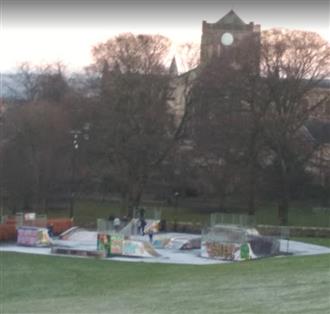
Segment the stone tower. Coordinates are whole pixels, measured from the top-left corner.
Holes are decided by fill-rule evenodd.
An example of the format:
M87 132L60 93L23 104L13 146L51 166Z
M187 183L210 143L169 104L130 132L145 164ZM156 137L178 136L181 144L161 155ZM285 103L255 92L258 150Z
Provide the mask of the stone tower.
M202 29L201 52L201 65L208 63L213 57L221 57L222 53L227 49L231 49L239 46L243 41L248 40L248 41L253 40L259 48L260 42L260 25L255 25L252 21L248 24L241 20L233 10L228 13L216 23L208 23L203 21Z

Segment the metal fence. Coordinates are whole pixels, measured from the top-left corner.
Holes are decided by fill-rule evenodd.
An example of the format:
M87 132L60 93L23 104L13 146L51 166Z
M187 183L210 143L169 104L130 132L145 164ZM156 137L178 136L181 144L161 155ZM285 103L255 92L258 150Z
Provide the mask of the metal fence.
M209 224L211 227L217 225L234 225L244 227L252 227L256 226L256 220L255 216L248 215L244 214L233 214L217 213L213 213L210 215L210 219Z
M16 224L16 228L23 226L29 226L46 228L47 226L47 215L38 214L34 213L28 213L18 212L20 213L16 213L15 218Z

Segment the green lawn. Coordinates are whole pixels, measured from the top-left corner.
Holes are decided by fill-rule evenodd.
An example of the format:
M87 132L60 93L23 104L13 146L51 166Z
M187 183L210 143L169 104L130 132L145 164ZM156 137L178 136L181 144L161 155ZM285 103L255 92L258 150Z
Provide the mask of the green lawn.
M123 216L126 214L120 210L120 202L110 201L77 200L75 204L75 221L77 225L95 227L97 218L107 218L111 215L116 216ZM330 227L330 211L317 211L313 210L313 206L309 204L293 204L289 212L289 225L300 226ZM209 222L210 212L206 210L204 211L198 211L188 208L180 207L176 209L176 208L151 202L140 205L148 210L157 209L161 209L162 218L168 221L174 221L176 216L178 221L197 223L205 225ZM265 204L260 204L256 213L256 220L257 224L276 225L278 224L277 213L277 209L275 205ZM49 212L49 216L68 216L70 210L62 211Z
M327 313L330 307L330 255L299 257L274 258L223 265L197 266L114 262L92 259L31 255L8 253L0 253L1 278L1 299L0 314L15 313L121 313L128 314L169 313L188 314L199 313L236 313L266 313Z
M121 210L120 201L76 200L74 215L76 225L87 227L95 227L97 218L107 218L111 215L116 216L123 216L127 213ZM204 225L208 224L211 212L206 205L202 210L195 210L187 207L183 207L179 204L178 208L164 204L166 203L148 201L141 205L149 211L149 209L151 213L153 209L161 209L162 218L168 221L174 221L175 217L179 221L185 222L200 223ZM316 208L310 203L300 202L302 203L292 203L289 213L289 225L295 226L330 227L330 211ZM276 225L278 224L277 206L273 204L266 203L259 204L256 213L256 220L257 224ZM69 213L69 209L64 210L53 210L47 213L49 217L68 217ZM238 212L242 213L242 204L238 205L234 203L232 213Z

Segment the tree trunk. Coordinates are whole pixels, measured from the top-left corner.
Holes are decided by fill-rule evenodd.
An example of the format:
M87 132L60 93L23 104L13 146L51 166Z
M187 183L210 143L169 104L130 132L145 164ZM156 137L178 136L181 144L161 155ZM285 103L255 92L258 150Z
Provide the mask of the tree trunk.
M289 203L288 199L284 198L282 198L278 206L278 214L280 225L286 226L288 223L288 215Z
M40 202L40 204L39 209L41 213L43 213L47 214L47 197L45 196L43 196Z
M324 180L322 192L322 206L327 207L329 206L329 194L330 190L329 188L330 184L329 180L330 181L328 176L326 176Z
M224 191L225 187L224 189L220 189L219 194L219 208L221 212L226 212L226 197L227 199L226 191Z
M256 162L257 156L257 151L256 147L257 143L256 144L257 138L257 131L254 131L251 136L250 141L249 149L248 182L249 186L248 187L248 215L252 215L251 216L255 215L256 207L256 189L257 179L256 181L257 173L257 169L256 165L257 161Z
M280 191L278 209L278 216L280 225L284 225L284 226L288 224L289 201L290 197L289 196L289 188L287 168L284 161L282 159L281 163L280 172L280 180L281 184Z
M255 171L250 169L249 177L248 196L248 215L252 216L255 215L256 207L255 203L256 197L256 184ZM252 166L250 166L250 168L255 168Z
M129 189L131 191L128 193L127 212L127 217L129 218L133 218L134 210L134 208L138 208L140 205L141 199L143 192L145 186L146 180L140 180L140 181L133 183L132 184Z

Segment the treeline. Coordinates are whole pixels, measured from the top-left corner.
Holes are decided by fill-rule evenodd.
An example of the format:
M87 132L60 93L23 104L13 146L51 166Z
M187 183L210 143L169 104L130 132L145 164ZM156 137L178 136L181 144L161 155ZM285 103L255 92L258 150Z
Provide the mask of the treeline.
M329 89L319 86L330 74L330 55L329 44L313 33L273 30L263 33L261 45L246 41L238 47L224 49L220 58L212 60L209 64L178 76L167 66L171 43L166 37L158 36L124 34L93 47L94 63L87 69L86 75L68 78L60 64L35 68L25 64L21 66L16 77L24 98L3 101L1 125L1 191L2 205L13 210L23 209L46 210L63 200L73 210L74 198L91 194L120 196L129 216L145 195L166 200L176 194L216 200L220 209L226 209L228 199L237 199L249 214L253 214L259 198L277 200L280 222L286 224L290 200L305 194L315 183L315 176L321 174L322 179L317 188L319 199L322 195L326 202L329 192L329 165L322 160L322 165L317 162L326 147L326 139L318 141L307 127L310 122L324 120L329 104Z

